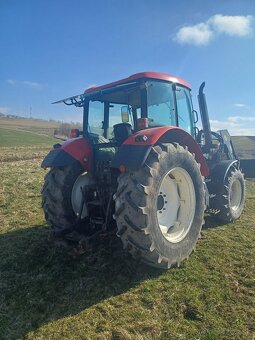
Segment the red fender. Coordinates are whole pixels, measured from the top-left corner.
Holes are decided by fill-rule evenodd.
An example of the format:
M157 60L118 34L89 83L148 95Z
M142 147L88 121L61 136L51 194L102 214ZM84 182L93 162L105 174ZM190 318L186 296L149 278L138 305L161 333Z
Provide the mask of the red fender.
M93 153L91 148L88 142L82 137L74 138L63 142L61 146L60 144L55 146L44 159L41 165L43 168L54 167L60 167L67 166L77 161L79 161L85 171L91 170L93 165Z
M201 174L205 177L209 175L209 168L200 147L191 135L184 130L177 127L172 126L168 127L156 127L142 130L129 137L122 145L150 146L154 145L159 142L164 143L171 143L176 142L183 146L187 146L189 151L195 155L196 160L201 166L200 171L201 169ZM141 138L138 137L141 136Z
M93 153L91 148L88 142L83 137L79 137L77 138L73 138L69 139L62 143L60 149L63 150L75 159L79 161L82 166L88 171L91 170L93 163Z

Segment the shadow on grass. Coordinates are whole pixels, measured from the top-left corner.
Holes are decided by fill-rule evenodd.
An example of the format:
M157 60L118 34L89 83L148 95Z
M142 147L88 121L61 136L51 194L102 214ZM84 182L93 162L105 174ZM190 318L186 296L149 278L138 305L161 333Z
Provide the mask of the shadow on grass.
M207 215L205 219L205 223L202 228L203 231L203 229L205 230L207 229L220 227L226 224L226 223L223 222L219 220L216 216L212 215Z
M68 315L73 315L99 302L128 290L144 280L161 274L163 272L137 263L123 251L120 241L116 238L107 244L100 244L93 252L85 254L75 259L64 250L53 245L48 239L48 226L38 225L0 235L0 334L1 339L14 339L24 337L28 332L37 328L41 325Z

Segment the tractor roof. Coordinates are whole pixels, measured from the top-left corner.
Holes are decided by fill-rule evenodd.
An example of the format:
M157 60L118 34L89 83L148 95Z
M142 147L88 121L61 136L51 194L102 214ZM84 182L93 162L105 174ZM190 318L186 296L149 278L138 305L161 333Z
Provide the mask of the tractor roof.
M141 79L153 79L166 81L182 85L190 89L192 89L191 88L190 84L186 81L178 77L171 75L163 73L153 72L140 72L142 73L137 73L121 80L110 83L100 86L94 86L87 89L86 89L84 93L90 93L95 91L99 91L108 88L123 84L132 82Z
M186 81L178 77L171 75L163 73L153 72L140 72L142 73L137 73L128 77L115 82L109 83L101 86L97 86L91 87L85 90L83 94L78 95L70 97L54 102L53 104L59 103L63 103L69 105L82 106L84 98L94 94L94 92L99 92L103 90L112 88L128 84L134 83L138 80L143 79L151 79L165 81L178 84L184 86L189 89L191 89L190 84Z

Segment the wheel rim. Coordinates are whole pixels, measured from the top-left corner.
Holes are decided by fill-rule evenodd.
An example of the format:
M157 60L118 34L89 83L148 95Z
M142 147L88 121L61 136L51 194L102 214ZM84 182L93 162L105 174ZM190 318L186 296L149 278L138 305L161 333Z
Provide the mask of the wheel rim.
M242 199L242 186L240 181L239 180L235 180L232 184L230 188L230 208L234 211L238 210L238 209L240 206Z
M167 241L174 243L177 243L184 239L192 225L195 213L196 203L196 198L194 185L191 177L185 169L179 167L175 167L168 172L164 177L161 183L158 194L157 203L157 217L160 230Z
M78 177L75 182L72 189L71 198L72 207L75 214L78 215L80 212L81 207L81 203L83 199L83 196L81 188L83 188L94 183L93 179L85 172ZM82 219L89 215L86 207L86 205L83 205L83 208L81 216Z

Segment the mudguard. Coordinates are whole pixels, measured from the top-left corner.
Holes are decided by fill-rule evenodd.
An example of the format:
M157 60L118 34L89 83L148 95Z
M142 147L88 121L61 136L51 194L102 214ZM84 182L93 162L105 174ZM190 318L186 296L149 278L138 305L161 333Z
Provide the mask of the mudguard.
M50 167L57 167L66 166L72 164L77 161L81 164L85 171L91 170L93 163L93 153L91 148L88 142L82 136L77 138L73 138L63 142L60 146L55 149L51 150L42 162L41 167L45 168Z
M239 167L239 161L237 160L223 160L215 165L214 168L211 169L209 178L207 182L207 186L210 194L215 193L217 193L221 191L225 182L226 177L231 167L233 166L237 168Z
M152 146L158 143L172 143L176 142L183 146L187 146L189 151L195 155L195 159L201 166L200 170L203 176L209 176L209 169L200 147L190 134L183 130L177 127L154 127L156 128L151 128L140 131L129 137L121 146L117 152L112 162L112 167L117 168L121 166L125 167L126 171L136 171L140 169L143 165L150 152Z

